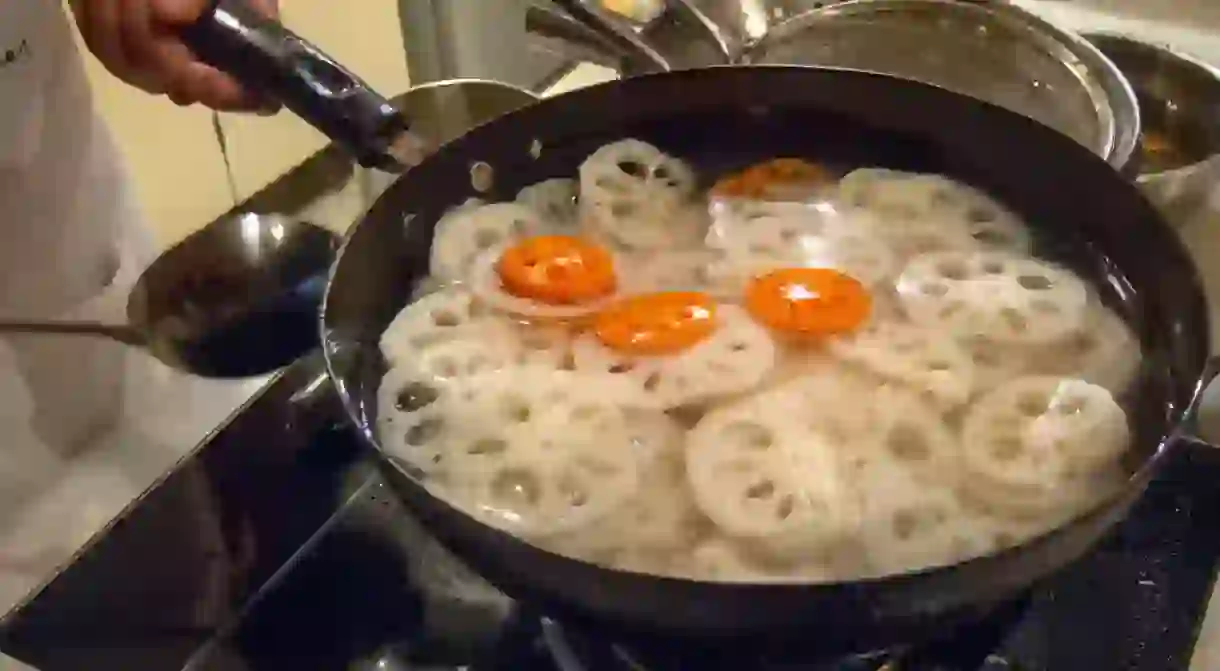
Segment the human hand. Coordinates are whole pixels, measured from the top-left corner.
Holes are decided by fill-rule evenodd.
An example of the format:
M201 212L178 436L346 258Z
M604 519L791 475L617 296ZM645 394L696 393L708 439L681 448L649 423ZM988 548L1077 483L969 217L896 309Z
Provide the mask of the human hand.
M127 83L153 94L165 94L178 105L186 106L198 103L223 111L274 111L277 106L244 88L233 78L200 61L178 37L179 31L193 23L213 4L210 0L68 0L85 42L110 72ZM278 0L246 0L254 9L278 18Z

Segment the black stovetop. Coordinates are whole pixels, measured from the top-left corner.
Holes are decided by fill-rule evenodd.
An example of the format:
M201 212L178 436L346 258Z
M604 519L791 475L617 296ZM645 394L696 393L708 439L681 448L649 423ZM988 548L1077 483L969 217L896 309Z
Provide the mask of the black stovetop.
M613 645L588 632L574 632L503 596L464 569L419 527L365 464L353 434L336 420L315 359L298 363L149 492L30 601L0 622L0 649L43 670L202 671L450 669L548 671L717 668L675 649L644 651ZM885 668L891 671L1167 671L1187 669L1220 557L1220 452L1201 446L1181 451L1170 463L1128 521L1092 554L985 622L893 659L870 657L818 664L759 665L764 668L852 671Z

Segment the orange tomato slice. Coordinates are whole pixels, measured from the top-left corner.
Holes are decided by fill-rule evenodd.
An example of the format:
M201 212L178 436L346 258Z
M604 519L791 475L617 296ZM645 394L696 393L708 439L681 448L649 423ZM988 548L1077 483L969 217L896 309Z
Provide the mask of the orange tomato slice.
M789 268L774 271L754 278L747 286L745 298L746 308L757 321L778 332L801 337L825 337L849 332L860 326L869 316L871 309L871 298L866 288L857 280L836 270L824 268Z
M829 182L833 179L826 169L818 165L801 159L787 158L779 158L752 166L739 173L720 179L712 189L712 196L757 199L768 199L785 187L812 186Z
M636 355L660 355L676 353L693 346L709 336L716 328L716 305L713 298L701 292L665 292L629 297L603 310L597 317L594 324L594 332L601 342L614 351Z
M576 237L555 235L528 238L509 248L501 255L496 269L505 291L515 296L553 305L581 304L609 296L616 288L617 282L612 255L602 247Z

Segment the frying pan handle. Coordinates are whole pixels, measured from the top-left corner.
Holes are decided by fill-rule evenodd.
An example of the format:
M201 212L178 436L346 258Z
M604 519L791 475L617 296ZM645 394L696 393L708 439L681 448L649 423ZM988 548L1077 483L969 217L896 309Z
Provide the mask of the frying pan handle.
M254 91L275 99L351 153L365 166L397 171L404 167L396 149L409 124L386 99L315 46L290 31L278 22L262 15L242 0L217 0L195 23L181 30L181 38L201 60L229 74Z

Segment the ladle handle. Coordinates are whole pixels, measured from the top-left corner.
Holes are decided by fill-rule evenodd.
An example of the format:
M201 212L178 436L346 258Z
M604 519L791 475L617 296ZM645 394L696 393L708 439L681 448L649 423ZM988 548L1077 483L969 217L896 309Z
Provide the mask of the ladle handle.
M229 74L252 90L276 100L350 152L363 166L398 171L411 162L398 155L397 147L409 125L389 101L373 90L369 85L312 44L290 31L278 22L259 13L242 0L217 0L195 23L182 30L181 37L201 60Z
M128 327L89 322L30 322L3 320L0 323L0 335L52 335L98 337L103 337L133 346L142 347L147 344L146 340L134 330Z

